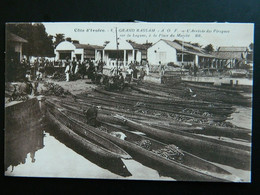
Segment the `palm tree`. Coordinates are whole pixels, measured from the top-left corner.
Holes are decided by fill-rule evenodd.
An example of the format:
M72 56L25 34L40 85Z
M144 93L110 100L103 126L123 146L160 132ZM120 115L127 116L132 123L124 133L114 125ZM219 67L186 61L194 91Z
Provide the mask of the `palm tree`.
M59 33L61 34L56 34L55 38L55 42L54 43L55 47L61 42L65 40L65 37L63 33Z

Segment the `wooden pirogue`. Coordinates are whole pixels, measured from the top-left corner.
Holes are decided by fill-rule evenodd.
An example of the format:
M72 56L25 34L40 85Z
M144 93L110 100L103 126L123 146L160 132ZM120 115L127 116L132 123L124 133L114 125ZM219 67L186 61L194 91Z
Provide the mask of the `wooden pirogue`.
M213 107L211 103L199 101L192 101L188 100L186 101L177 99L169 98L167 100L154 97L144 97L144 95L140 96L131 94L125 94L107 91L104 90L100 88L96 88L95 91L101 94L106 95L111 98L116 97L116 99L122 100L126 100L132 102L142 102L150 104L156 104L161 106L165 105L166 106L173 106L178 109L182 108L186 108L199 109L204 111L208 111L217 114L223 114L227 115L232 113L233 109L229 106L221 106L217 104L213 104L214 105Z
M124 149L135 159L141 162L150 167L155 168L162 174L165 175L170 176L178 180L208 181L224 181L220 178L225 178L224 180L230 180L230 173L204 160L184 151L183 164L164 158L158 155L135 144L134 141L146 139L152 143L152 149L161 148L166 146L166 145L150 138L136 135L128 131L121 128L116 128L116 127L106 123L101 123L111 131L118 131L122 132L127 135L127 140L122 140L107 133L99 130L84 123L85 117L76 112L70 110L64 109L63 112L67 114L63 115L65 123L66 123L72 126L79 124L83 126L87 129L93 131L117 144ZM213 175L221 177L219 178L208 175L204 173L216 173ZM61 113L62 111L57 111Z
M168 144L174 144L186 151L187 151L204 159L215 162L231 166L235 168L246 170L250 170L250 164L251 166L250 160L251 155L250 150L243 150L244 146L241 145L241 149L236 145L234 144L237 148L232 147L225 145L218 144L208 140L199 138L194 135L190 136L188 135L181 135L174 132L169 132L160 130L146 125L140 124L134 121L122 117L115 119L110 118L108 119L111 123L112 119L116 123L120 122L120 124L125 125L131 128L131 129L140 131L153 138Z
M250 151L250 147L245 145L237 144L230 142L223 141L201 136L184 131L182 130L186 128L181 128L181 129L177 126L172 126L171 128L167 129L161 127L157 127L157 130L158 129L170 132L177 134L181 136L186 136L192 138L198 139L204 141L217 144L221 146L226 146L245 150ZM64 100L60 101L57 99L53 99L56 103L60 104L64 107L68 109L76 111L83 109L87 109L92 105L78 100L75 102ZM130 113L128 116L125 112L119 112L119 110L115 109L108 109L108 110L102 106L102 110L99 112L105 114L110 114L116 115L120 114L126 116L129 118L133 117L133 114L132 117ZM118 121L114 118L102 116L104 120L108 120L111 122L117 122L121 123ZM235 131L229 131L228 128L225 134L219 132L219 135L231 135L235 133ZM235 137L242 137L244 136L244 134L248 133L247 131L242 133L242 136L240 135L239 131L238 131ZM139 119L145 116L145 115L141 116L137 115ZM192 131L192 127L186 129ZM154 121L155 120L154 116L153 118L149 118ZM194 126L193 130L197 131L196 130L196 128ZM83 111L79 111L79 114L83 113L81 112ZM143 122L138 121L141 123ZM101 117L101 115L98 116Z
M92 131L84 131L84 127L82 125L78 124L74 125L76 126L71 126L70 123L66 123L66 120L64 120L65 117L61 107L59 108L57 107L57 103L56 105L51 102L47 100L45 102L48 108L48 111L52 113L58 121L62 122L65 125L70 129L74 129L73 130L78 136L75 135L75 137L81 136L82 137L81 141L83 138L87 141L93 143L102 147L106 150L109 150L109 154L116 157L121 158L127 159L132 158L126 152L116 145L111 142L105 138L99 135Z
M128 170L118 154L112 152L107 149L93 143L84 138L73 131L66 126L60 121L48 110L45 113L47 126L45 127L51 128L46 130L51 133L50 134L54 136L68 147L72 149L76 152L84 157L93 163L118 175L125 177L131 176L132 175Z
M88 100L88 102L91 102L102 105L103 104L108 105L119 106L123 106L129 108L135 107L137 106L144 109L147 110L155 111L164 112L171 114L174 114L182 116L189 118L208 119L215 121L222 121L226 120L226 117L221 115L218 115L213 117L209 117L197 114L184 113L182 108L177 108L177 106L172 106L171 108L169 104L169 106L165 106L154 104L149 103L149 104L137 101L134 103L130 101L123 100L119 98L118 99L106 98L108 97L95 96L91 97L90 95L87 96L81 96L80 98ZM142 103L138 105L137 105L138 103Z
M176 131L169 132L161 130L145 125L140 124L128 119L124 118L117 118L109 116L100 116L99 117L101 120L123 125L126 125L135 130L143 132L147 135L168 144L174 144L186 151L205 159L211 161L231 166L237 168L245 170L250 170L250 147L238 144L226 142L219 140L212 139L185 132L174 132ZM70 109L74 109L71 106Z
M219 136L223 136L232 138L245 139L249 141L251 140L251 130L242 128L235 127L229 128L231 127L222 127L210 125L196 124L191 125L193 126L202 127L197 129L195 128L192 129L186 128L184 123L182 123L180 129L186 130L195 133L208 135ZM163 102L159 101L155 101L144 99L137 99L134 96L128 97L118 93L110 92L100 89L96 89L97 92L107 95L106 99L116 99L121 102L124 100L131 101L135 101L135 103L139 100L140 102L144 102L144 103L148 101L151 102L151 101L155 104L162 104ZM228 114L231 114L234 110L230 107L225 107L217 105L218 106L209 107L209 105L199 105L198 108L209 111L211 113L217 113L222 114L228 111ZM189 104L176 103L177 105L179 104L183 107L185 106L189 108L191 104ZM169 103L169 106L172 102L170 100L163 103L166 104ZM149 118L157 119L156 118L155 116L149 116ZM141 117L141 119L145 117L144 113ZM84 97L78 97L82 98L82 101L84 101ZM135 113L136 116L139 113ZM94 98L96 99L96 94ZM176 126L174 127L178 129ZM80 101L79 98L78 101ZM171 123L173 123L172 120ZM212 110L217 110L215 111ZM121 112L123 111L118 111ZM126 113L125 111L124 114ZM163 119L166 120L168 119Z
M197 169L191 168L183 164L162 157L137 145L126 140L121 140L121 139L110 134L97 129L84 123L79 117L70 111L65 109L61 110L56 107L55 116L56 117L59 115L63 122L66 126L75 127L79 125L85 128L80 129L84 134L88 131L94 132L118 145L128 152L135 159L139 161L150 167L158 169L161 175L170 176L177 180L194 181L229 181L224 177L228 177L230 173L224 170L197 157L192 155L185 152L185 163L188 165L196 162L197 166ZM207 174L208 170L215 172L215 174L222 178L215 177ZM55 108L51 104L47 104L48 109L50 105L52 112ZM158 146L160 142L153 141L153 144ZM200 171L203 166L206 170ZM107 128L108 126L111 130L111 125L107 124ZM166 145L161 144L161 148ZM113 127L114 131L117 128ZM146 138L151 141L152 139ZM130 139L130 133L128 135ZM132 138L134 135L132 133ZM126 131L123 132L126 133Z
M224 120L235 110L230 105L226 105L222 103L210 102L204 100L204 101L184 99L178 99L171 97L171 98L163 96L155 96L136 93L135 94L133 90L131 93L126 90L120 93L106 91L97 87L95 90L98 93L94 94L96 99L101 100L102 96L99 96L102 94L104 98L111 100L116 101L120 103L126 102L127 104L134 103L134 106L137 106L137 103L141 103L138 107L142 107L146 109L151 109L161 111L169 111L169 113L177 114L182 115L189 116L193 118L206 118L200 115L194 114L190 115L189 113L183 113L183 109L195 109L201 113L206 112L212 113L216 116L211 119L218 121Z
M213 87L213 86L209 87L198 84L185 83L185 85L181 87L181 89L176 91L176 90L172 91L171 88L173 86L168 86L167 90L163 85L159 86L154 85L150 85L146 83L142 83L141 85L136 86L132 85L131 87L135 90L142 92L142 93L158 95L165 97L174 97L180 98L180 96L184 95L185 91L184 89L187 87L193 91L195 90L197 95L196 95L195 99L200 99L210 101L215 103L216 102L228 104L238 105L251 106L251 98L249 98L243 97L240 93L243 91L227 89ZM209 95L210 93L214 93L216 95Z

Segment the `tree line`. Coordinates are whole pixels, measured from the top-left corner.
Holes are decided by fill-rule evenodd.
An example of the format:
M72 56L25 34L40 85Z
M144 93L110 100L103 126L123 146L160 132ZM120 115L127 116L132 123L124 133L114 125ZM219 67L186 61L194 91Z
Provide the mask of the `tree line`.
M12 33L28 41L26 44L23 44L23 54L27 56L27 57L31 56L42 57L53 57L55 56L54 51L55 47L61 42L65 40L66 40L70 42L74 41L77 42L79 41L73 40L69 37L65 38L65 35L61 33L54 36L47 33L44 25L40 23L10 23L6 24L6 33ZM9 43L10 44L7 39L7 47Z

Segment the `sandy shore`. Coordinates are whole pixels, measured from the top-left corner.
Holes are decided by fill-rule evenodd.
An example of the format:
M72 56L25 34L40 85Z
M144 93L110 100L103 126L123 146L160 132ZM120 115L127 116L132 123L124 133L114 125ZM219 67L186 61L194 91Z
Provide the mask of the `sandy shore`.
M68 90L70 92L74 95L75 95L92 91L96 86L95 84L91 84L91 81L88 79L81 79L74 81L67 82L65 81L59 81L51 79L45 79L44 81L52 83L57 84L63 88L65 89L63 90ZM42 81L39 85L38 90L41 91L41 89L44 89L43 83Z

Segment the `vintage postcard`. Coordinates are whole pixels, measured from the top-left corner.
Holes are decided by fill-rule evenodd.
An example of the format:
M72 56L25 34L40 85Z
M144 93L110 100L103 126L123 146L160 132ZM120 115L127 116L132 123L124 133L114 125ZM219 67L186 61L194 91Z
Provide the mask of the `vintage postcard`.
M254 23L159 23L143 22L121 23L110 22L60 23L6 23L5 106L5 176L34 177L90 178L108 179L228 182L251 182L252 101L254 38Z

